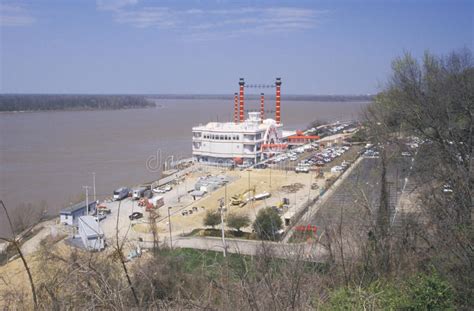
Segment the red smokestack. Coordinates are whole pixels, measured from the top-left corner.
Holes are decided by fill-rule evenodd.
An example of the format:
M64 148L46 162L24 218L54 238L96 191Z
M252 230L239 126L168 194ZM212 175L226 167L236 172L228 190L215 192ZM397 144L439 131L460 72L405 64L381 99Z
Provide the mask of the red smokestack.
M260 111L261 123L263 123L264 115L264 93L261 93L261 105L260 109L261 107Z
M276 83L275 81L276 89L276 114L275 119L277 124L280 124L281 119L280 108L281 110L280 94L281 82L281 78L276 78Z
M234 93L234 123L238 123L239 119L239 114L238 97L238 93Z
M240 99L240 112L239 114L240 118L240 122L244 122L244 87L245 83L243 78L240 78L239 84L240 88L239 101Z

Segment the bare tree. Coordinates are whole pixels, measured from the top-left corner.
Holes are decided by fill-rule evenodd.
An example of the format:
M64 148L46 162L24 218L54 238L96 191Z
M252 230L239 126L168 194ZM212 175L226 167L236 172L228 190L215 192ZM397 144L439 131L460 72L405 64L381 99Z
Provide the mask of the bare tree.
M11 220L7 209L3 201L4 200L0 200L0 204L1 204L9 224L11 231L12 236L10 238L4 237L0 237L0 239L8 243L12 244L18 253L22 261L24 267L27 273L31 289L31 291L34 307L37 308L38 304L35 286L30 269L27 262L25 257L21 249L21 246L17 238L18 238L16 234Z
M419 260L424 260L428 252L437 259L429 261L439 269L443 270L456 286L465 302L472 300L472 292L465 289L474 286L472 279L474 248L472 229L472 217L474 178L473 174L474 162L473 156L474 136L474 65L471 51L464 49L452 53L444 57L438 57L426 52L421 63L408 54L395 60L392 65L393 74L385 90L378 95L367 111L367 126L372 140L386 144L398 144L402 148L408 144L415 144L418 149L411 178L417 186L410 198L413 207L410 213L420 213L416 243L413 245ZM413 241L413 232L406 232L405 236L401 235L401 239ZM392 239L388 245L399 245L399 239ZM403 227L406 231L413 227L413 223Z
M139 306L139 300L136 292L131 280L131 278L126 265L125 261L125 257L123 251L124 243L126 239L126 234L124 237L121 243L121 240L119 236L119 221L121 202L120 200L117 212L117 218L115 230L116 236L115 252L120 262L127 280L130 289L133 295L136 306Z

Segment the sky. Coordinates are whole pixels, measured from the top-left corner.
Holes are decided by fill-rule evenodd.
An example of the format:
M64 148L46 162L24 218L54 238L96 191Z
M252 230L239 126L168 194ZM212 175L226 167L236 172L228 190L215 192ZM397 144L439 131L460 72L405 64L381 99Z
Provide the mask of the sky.
M374 94L382 89L390 75L392 59L407 52L420 59L425 51L440 55L464 48L474 49L474 1L448 0L328 1L268 1L182 0L178 1L124 0L50 0L19 1L1 0L0 8L0 93L171 94L231 94L238 90L238 79L243 77L248 84L271 84L277 76L282 78L282 94Z

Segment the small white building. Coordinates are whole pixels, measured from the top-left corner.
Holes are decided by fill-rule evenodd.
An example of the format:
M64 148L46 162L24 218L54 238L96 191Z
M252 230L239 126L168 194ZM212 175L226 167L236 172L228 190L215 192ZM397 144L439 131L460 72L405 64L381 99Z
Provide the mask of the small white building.
M193 127L193 144L192 148L193 154L193 159L197 162L210 165L229 166L236 164L251 165L257 163L262 160L265 150L261 146L279 144L282 140L282 124L277 124L276 120L270 119L261 120L259 112L249 112L248 119L241 123L227 122L211 122L206 125L202 125Z
M83 216L78 218L78 232L81 239L83 243L85 248L89 250L99 251L105 248L105 239L104 234L98 222L95 217L91 216Z
M60 223L63 224L72 226L73 225L77 225L79 217L87 215L87 212L86 201L82 201L82 202L76 204L65 208L60 211ZM89 202L89 213L94 213L96 208L97 202L93 201L94 202Z

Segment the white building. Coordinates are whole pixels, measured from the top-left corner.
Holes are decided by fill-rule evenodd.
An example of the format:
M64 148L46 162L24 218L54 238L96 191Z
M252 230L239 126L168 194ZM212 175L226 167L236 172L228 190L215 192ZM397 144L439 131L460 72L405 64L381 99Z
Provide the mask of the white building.
M99 251L105 248L105 239L103 231L100 227L98 222L95 217L91 216L83 216L78 218L78 231L82 241L86 249Z
M211 122L206 125L202 125L193 127L193 159L197 162L211 165L230 166L234 164L250 165L258 162L263 159L265 151L264 145L272 145L281 143L282 137L282 125L271 119L261 120L259 112L249 112L248 119L243 122L236 123L232 122L221 123L217 122Z
M60 212L60 223L63 224L73 226L73 225L77 225L78 221L78 218L87 214L87 210L86 201L82 201L82 202L76 204L62 209ZM88 203L89 205L89 213L94 213L96 208L97 202L93 201Z

